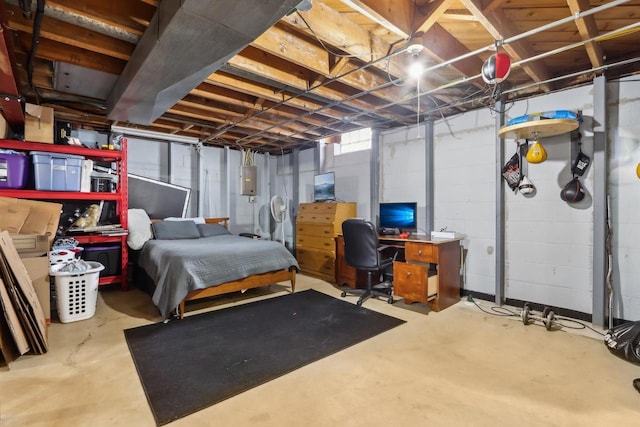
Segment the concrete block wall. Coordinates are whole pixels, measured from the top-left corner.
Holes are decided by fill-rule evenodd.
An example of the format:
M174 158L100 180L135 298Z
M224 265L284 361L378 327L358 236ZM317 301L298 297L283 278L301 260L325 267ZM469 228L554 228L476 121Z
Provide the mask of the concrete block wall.
M169 159L167 143L137 138L128 137L128 148L127 155L129 173L167 182L168 178L168 165Z
M591 195L594 185L594 171L591 166L580 179L588 195L581 203L569 204L561 200L560 191L571 178L572 150L571 135L567 134L541 139L549 158L541 164L522 164L523 170L538 189L533 197L526 197L505 187L505 273L506 297L574 310L591 314L593 301L593 202ZM496 161L495 116L488 108L437 121L434 127L434 229L446 227L464 234L465 261L464 288L495 295L495 266L496 180L500 179L500 166ZM609 94L608 115L611 172L608 177L613 231L613 317L630 320L640 317L640 285L637 281L640 265L630 261L640 256L640 220L636 214L640 203L640 183L634 169L640 160L640 125L637 119L640 108L640 86L635 79L606 83ZM414 160L424 160L424 141L409 135L417 130L402 128L382 133L382 152L381 202L408 196L424 205L424 183L418 179L410 188L407 183L416 180ZM582 111L585 120L581 126L583 151L593 159L593 86L587 86L529 99L509 106L508 118L536 112L565 109ZM505 140L505 162L516 150L515 141Z
M505 231L506 240L505 253L506 268L505 273L506 297L574 310L586 313L592 312L593 236L593 209L589 189L593 189L593 167L589 168L580 179L588 195L581 202L573 204L565 203L560 196L561 189L571 180L572 150L570 133L539 139L549 154L544 163L526 165L525 170L537 189L534 197L526 197L508 190L505 199L506 214ZM593 135L589 119L593 114L593 95L591 86L586 86L514 103L507 113L507 119L530 113L557 110L581 110L585 120L581 126L583 152L593 159ZM506 140L506 144L516 144L511 140Z
M396 129L381 133L380 160L380 202L418 202L418 230L426 234L430 231L425 230L424 214L426 194L425 189L425 179L424 164L425 160L424 137L424 127L413 126Z
M335 171L335 187L336 197L338 201L353 202L357 203L357 216L366 219L370 219L370 208L371 204L370 191L370 162L371 150L366 150L338 155L334 155L334 148L332 144L327 144L325 151L325 163L323 168L320 172Z
M228 210L226 196L226 192L222 185L226 179L226 166L224 162L224 150L215 148L204 147L200 152L200 163L201 167L200 176L200 196L199 201L200 211L200 215L206 217L222 217L227 216Z
M490 111L485 109L439 121L434 124L434 228L438 230L445 228L463 234L465 238L462 242L464 253L463 287L479 292L490 294L495 294L495 228L496 218L495 207L496 199L495 195L496 181L499 177L497 170L495 148L495 120Z
M614 317L630 320L640 320L640 262L640 227L640 180L636 174L636 168L640 161L640 81L636 76L625 79L619 82L612 82L607 85L609 96L608 108L610 128L608 137L611 146L609 168L610 166L609 186L613 252L612 279L614 289L613 310Z

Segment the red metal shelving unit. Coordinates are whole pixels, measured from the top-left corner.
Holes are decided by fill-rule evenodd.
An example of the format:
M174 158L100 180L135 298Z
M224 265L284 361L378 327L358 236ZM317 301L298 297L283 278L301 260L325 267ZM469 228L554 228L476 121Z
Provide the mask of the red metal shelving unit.
M25 152L36 151L80 155L92 160L112 162L117 163L117 172L119 176L119 185L116 193L98 192L77 192L43 191L28 189L0 189L0 196L18 198L40 200L96 200L115 201L117 206L117 213L123 230L128 230L128 195L127 172L127 141L123 139L121 151L94 149L82 147L0 139L0 148ZM72 236L82 244L119 243L121 251L121 273L116 276L104 276L99 279L100 285L115 284L120 283L122 290L127 290L128 264L127 236L108 236L96 234Z

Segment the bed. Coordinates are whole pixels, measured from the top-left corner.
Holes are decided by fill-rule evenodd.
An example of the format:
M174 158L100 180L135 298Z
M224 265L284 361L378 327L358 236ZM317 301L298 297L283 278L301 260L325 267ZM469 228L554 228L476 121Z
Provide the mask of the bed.
M207 218L204 224L196 224L192 221L177 221L172 224L168 221L154 222L152 225L156 238L146 241L139 252L138 265L155 284L152 296L153 301L164 319L170 317L172 311L177 309L179 318L184 318L185 302L286 281L291 281L291 292L295 292L295 278L299 267L297 261L281 243L266 240L243 237L231 234L226 227L228 218Z

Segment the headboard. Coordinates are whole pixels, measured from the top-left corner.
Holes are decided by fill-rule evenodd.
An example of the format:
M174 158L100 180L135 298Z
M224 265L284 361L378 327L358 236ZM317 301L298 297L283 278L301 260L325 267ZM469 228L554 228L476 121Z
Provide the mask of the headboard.
M228 229L228 225L229 217L216 217L212 218L204 218L206 224L221 224L226 228ZM151 219L151 222L158 222L164 220L162 219ZM189 218L184 218L187 219Z
M228 229L228 225L229 217L220 217L218 218L205 218L205 223L210 224L221 224L226 228Z

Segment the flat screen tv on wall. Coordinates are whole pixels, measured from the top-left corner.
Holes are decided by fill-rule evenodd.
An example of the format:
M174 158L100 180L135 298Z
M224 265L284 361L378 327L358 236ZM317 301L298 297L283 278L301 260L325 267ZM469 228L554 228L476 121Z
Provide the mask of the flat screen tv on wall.
M328 173L319 174L314 176L314 202L331 201L336 201L335 192L335 172L326 172Z

